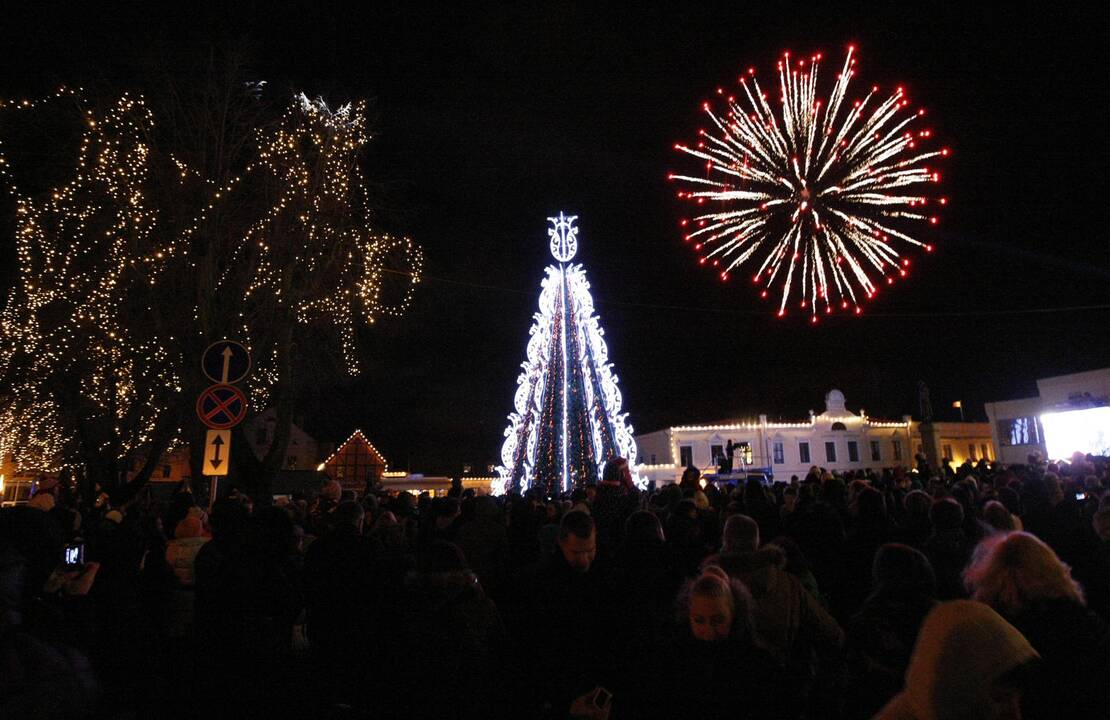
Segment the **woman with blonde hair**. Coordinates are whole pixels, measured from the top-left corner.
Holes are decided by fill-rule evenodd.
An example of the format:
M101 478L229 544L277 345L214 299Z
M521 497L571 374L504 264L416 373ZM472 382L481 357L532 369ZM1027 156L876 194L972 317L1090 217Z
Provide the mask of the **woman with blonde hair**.
M1015 532L991 536L979 545L964 573L964 579L972 598L991 606L1019 630L1042 657L1044 663L1033 679L1034 688L1021 699L1024 718L1058 717L1110 718L1110 704L1091 689L1100 685L1106 668L1110 668L1110 629L1102 619L1088 610L1082 588L1071 576L1071 569L1042 541L1030 533Z
M720 567L710 566L680 590L676 604L678 622L674 634L640 655L637 664L643 664L628 675L637 681L628 685L619 703L614 692L614 704L620 704L622 717L673 719L687 717L705 719L779 718L783 716L781 678L783 674L772 656L759 645L751 619L752 599L742 581L730 578Z

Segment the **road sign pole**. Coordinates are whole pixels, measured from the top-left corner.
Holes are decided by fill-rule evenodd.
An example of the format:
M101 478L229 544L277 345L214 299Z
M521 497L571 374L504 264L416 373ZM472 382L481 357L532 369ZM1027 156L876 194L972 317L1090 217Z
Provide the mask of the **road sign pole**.
M197 401L197 415L208 428L205 447L203 473L209 479L209 511L217 500L219 477L228 475L230 462L231 444L230 429L244 420L248 409L246 397L234 384L240 382L249 373L251 365L250 355L245 346L235 341L223 340L212 343L204 352L201 359L201 368L205 375L216 384L203 391Z

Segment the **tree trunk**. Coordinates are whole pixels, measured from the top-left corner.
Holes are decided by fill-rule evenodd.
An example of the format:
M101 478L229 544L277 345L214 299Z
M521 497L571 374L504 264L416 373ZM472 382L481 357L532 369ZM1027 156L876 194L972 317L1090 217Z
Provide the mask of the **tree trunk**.
M288 316L284 320L275 343L276 367L278 378L275 384L274 399L276 418L273 435L269 449L262 461L258 479L259 500L268 505L272 500L274 479L283 467L291 436L291 430L294 411L294 385L292 356L294 349L294 340L295 318Z

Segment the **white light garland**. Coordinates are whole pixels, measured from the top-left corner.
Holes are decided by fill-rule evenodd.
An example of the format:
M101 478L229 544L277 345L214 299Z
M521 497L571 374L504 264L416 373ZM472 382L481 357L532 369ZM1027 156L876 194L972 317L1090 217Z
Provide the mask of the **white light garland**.
M349 373L358 374L357 329L383 316L403 314L421 275L423 257L415 242L375 232L370 226L358 156L368 140L365 102L349 103L333 111L324 102L297 95L279 120L254 131L250 153L232 176L215 180L156 146L157 120L141 96L124 94L101 113L76 90L62 89L42 101L0 102L2 111L24 112L52 102L71 101L78 106L83 127L71 181L44 195L29 196L16 185L0 144L0 182L14 199L17 275L0 317L0 373L8 374L12 392L0 408L0 456L13 455L19 470L51 471L86 460L89 453L101 453L118 462L169 436L170 450L182 441L182 428L166 429L167 409L181 407L184 379L196 370L190 347L214 332L235 332L256 357L246 388L256 411L266 406L278 378L277 345L250 319L278 313L334 331ZM384 274L401 264L399 301L390 305L384 297ZM199 298L190 312L173 311L182 298ZM224 317L201 303L237 308ZM78 448L77 437L96 437ZM59 378L72 379L72 386L59 387ZM98 432L80 432L92 424Z
M388 473L388 461L366 437L360 429L356 429L335 451L328 456L328 458L319 464L317 470L321 471L353 441L356 437L361 439L383 462L383 476Z

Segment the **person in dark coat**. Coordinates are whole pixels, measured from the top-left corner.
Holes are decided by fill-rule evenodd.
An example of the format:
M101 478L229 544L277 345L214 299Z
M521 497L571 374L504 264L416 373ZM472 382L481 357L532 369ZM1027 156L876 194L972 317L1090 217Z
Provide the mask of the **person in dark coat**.
M745 514L731 516L725 526L723 550L717 557L707 559L706 564L716 564L731 577L738 579L748 588L753 598L753 614L755 631L771 655L797 680L792 706L783 710L789 716L800 714L816 675L815 660L827 664L838 662L844 637L841 627L804 587L799 579L784 570L786 559L780 548L769 545L761 547L758 524Z
M925 543L923 549L933 568L937 579L938 599L945 600L967 597L961 575L970 558L972 547L963 528L964 524L964 514L962 506L955 500L950 498L944 498L934 502L930 512L933 531Z
M663 529L657 517L648 511L640 510L630 515L626 523L625 539L616 557L612 571L612 585L619 597L619 604L625 609L623 620L641 632L647 627L659 627L663 621L671 618L671 604L680 583L673 550L665 541Z
M928 560L921 552L906 545L893 543L881 546L875 554L872 570L872 589L859 612L852 619L847 629L846 650L849 675L845 706L845 720L870 718L902 689L905 672L924 618L936 603L936 579Z
M752 600L742 582L729 578L717 568L709 568L695 580L688 581L679 596L677 626L650 652L642 654L640 673L642 680L628 696L614 696L613 707L620 717L641 718L685 718L714 719L777 718L782 716L783 671L773 657L759 645L751 618Z
M1102 619L1087 609L1082 589L1072 577L1070 570L1043 541L1029 533L1017 532L988 538L977 550L974 561L966 570L965 578L974 599L990 605L1019 630L1043 659L1043 666L1033 675L1031 691L1022 697L1022 717L1034 720L1041 718L1110 718L1110 705L1098 690L1110 665L1110 629Z
M456 545L440 540L433 540L419 555L416 570L409 573L404 585L407 599L389 660L391 680L378 701L384 705L370 708L378 717L475 718L503 717L509 709L510 695L504 691L510 653L507 635L496 606L487 598L477 577L468 567L462 552Z
M658 638L669 632L674 619L673 602L682 579L676 568L674 552L665 541L662 527L657 517L650 512L641 510L633 513L626 523L625 539L610 570L614 604L621 611L616 615L609 637L617 655L616 667L620 670L608 689L618 696L624 695L644 680L635 673L646 638Z
M1088 543L1088 551L1083 560L1082 567L1083 575L1079 575L1080 569L1076 568L1076 575L1081 578L1087 599L1089 608L1105 619L1110 619L1110 492L1102 498L1102 507L1094 513Z
M517 581L517 595L511 611L510 631L521 646L528 693L526 712L539 712L546 704L552 717L564 718L573 700L599 685L611 684L610 676L615 670L609 656L616 649L606 640L612 626L610 620L612 606L602 571L596 566L597 538L593 519L583 511L570 511L563 516L558 531L556 552L524 570Z
M31 560L41 548L37 545L43 538L33 521L42 519L40 510L23 508L0 509L0 717L56 719L91 717L99 691L97 679L87 657L72 645L88 634L74 626L91 623L91 613L86 612L87 594L97 575L98 565L90 562L83 571L64 571L59 567L60 551L54 559L54 570L44 578L36 573Z
M783 520L782 531L794 539L810 563L812 571L823 594L829 601L834 610L842 607L841 598L844 579L844 551L845 533L842 515L833 504L822 499L808 498L799 500L796 511ZM837 481L842 489L844 483ZM832 494L836 495L835 488Z
M745 484L743 494L744 513L755 520L759 525L761 537L768 538L777 536L780 522L780 512L761 480L754 477L748 479Z
M602 480L597 487L591 512L597 526L599 554L608 559L614 556L621 543L626 520L639 506L639 495L633 485L631 473L626 458L615 457L605 462L602 474Z
M195 623L198 652L202 661L197 674L206 683L200 694L205 702L222 701L232 713L260 702L272 702L274 695L267 685L276 671L283 667L291 645L292 627L300 610L300 598L295 581L266 550L261 531L249 517L247 508L238 500L228 498L215 503L211 518L213 537L198 553L195 560Z
M495 598L499 598L507 577L510 549L507 529L502 518L501 510L494 498L487 496L474 499L474 518L459 529L457 536L457 544L464 553L469 565L477 576L487 594Z
M845 580L841 594L841 605L846 614L855 614L867 595L873 562L878 548L890 539L890 530L884 496L879 491L869 486L864 486L859 491L852 505L852 523L847 533L845 545Z
M926 541L932 533L932 524L929 516L933 501L927 493L921 490L912 490L905 495L902 500L904 511L899 521L899 525L893 536L897 541L922 550Z
M329 533L313 542L306 552L303 573L306 607L306 627L308 638L330 676L336 689L348 687L361 673L362 668L374 663L373 652L377 647L376 641L375 612L379 609L381 589L377 581L380 544L363 536L364 511L357 502L339 503L332 515L333 526Z
M708 550L704 530L704 524L699 519L697 507L692 499L684 499L678 502L674 510L669 516L666 531L667 541L674 550L678 569L683 577L695 577L698 573L698 569Z

